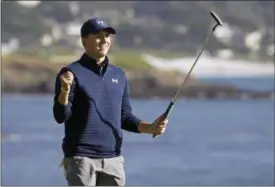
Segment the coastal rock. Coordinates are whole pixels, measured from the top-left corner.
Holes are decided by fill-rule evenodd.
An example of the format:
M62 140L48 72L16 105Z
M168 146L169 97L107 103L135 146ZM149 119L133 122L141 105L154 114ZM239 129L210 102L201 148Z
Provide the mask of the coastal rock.
M3 64L2 85L2 91L5 93L54 93L55 77L63 65L50 63L28 59L30 60L18 61L12 61ZM129 79L129 81L131 92L131 97L136 98L150 98L152 97L169 98L173 97L184 79L185 75L181 73L173 71L163 71L156 69L149 69L145 71L126 71L126 74ZM210 99L223 98L232 98L236 99L247 98L251 98L255 99L260 98L274 98L274 92L254 92L246 90L242 90L230 85L207 83L202 82L190 77L183 88L180 93L180 97L195 98L206 98Z
M150 98L154 97L167 98L172 98L175 94L182 83L186 75L184 75L181 73L173 71L163 71L154 69L152 70L144 71L140 72L136 71L132 72L126 72L129 79L131 91L131 96L135 98ZM216 99L221 98L242 99L246 99L250 98L254 99L265 98L274 98L274 91L266 92L256 92L248 90L243 90L231 85L226 85L214 83L208 83L196 80L190 76L179 95L180 97L191 98L201 98Z

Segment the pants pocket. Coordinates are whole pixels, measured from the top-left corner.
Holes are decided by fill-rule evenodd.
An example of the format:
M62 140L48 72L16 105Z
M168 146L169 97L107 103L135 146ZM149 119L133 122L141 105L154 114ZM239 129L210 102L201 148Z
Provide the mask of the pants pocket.
M124 167L124 157L122 156L112 158L104 159L105 164L106 164L103 171L106 174L110 176L108 177L107 176L104 178L108 178L108 180L114 180L116 184L117 184L120 186L124 186L126 178Z
M64 167L66 175L65 176L67 181L69 185L76 185L80 186L84 185L88 185L90 178L90 172L89 163L88 163L86 158L84 157L74 156L76 157L65 158L64 163Z

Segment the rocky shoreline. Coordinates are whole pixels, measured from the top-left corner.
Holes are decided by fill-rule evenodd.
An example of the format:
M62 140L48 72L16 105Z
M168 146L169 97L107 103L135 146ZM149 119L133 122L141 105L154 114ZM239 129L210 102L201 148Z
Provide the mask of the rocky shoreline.
M174 72L164 72L153 70L154 71L149 71L137 73L131 76L128 76L130 81L131 93L132 97L137 98L155 98L153 97L166 98L171 99L177 91L184 78L184 75ZM180 97L189 98L196 98L217 99L221 99L225 98L230 99L274 99L274 90L262 92L253 91L241 89L231 85L227 85L201 82L194 79L191 79L186 82L179 95Z
M54 88L55 78L58 72L63 65L61 64L50 64L34 61L33 63L30 59L26 62L13 61L3 64L2 83L2 93L17 93L30 94L28 93L37 94L50 94L54 93ZM128 77L131 90L131 94L132 98L167 98L171 99L177 91L184 78L184 75L180 73L172 71L162 71L150 68L147 70L126 70L127 76ZM191 77L187 82L180 94L180 97L189 98L196 98L219 99L223 98L238 99L274 99L274 91L261 92L257 92L246 90L242 90L230 85L224 85L200 82Z

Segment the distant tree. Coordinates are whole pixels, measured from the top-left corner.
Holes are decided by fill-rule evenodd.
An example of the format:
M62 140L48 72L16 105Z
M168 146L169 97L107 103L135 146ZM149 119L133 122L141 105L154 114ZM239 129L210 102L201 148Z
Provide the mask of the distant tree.
M2 13L2 37L5 41L12 37L16 37L22 40L26 39L26 38L30 39L31 38L36 39L42 35L43 34L44 34L47 28L46 27L43 23L41 17L37 13L33 12L30 8L21 6L17 2L13 1L4 1L1 3Z
M71 22L77 20L81 21L85 18L97 14L116 23L117 35L117 43L119 47L130 48L138 47L145 48L167 48L172 49L179 48L179 50L192 52L197 50L201 46L214 23L208 11L213 10L222 18L222 20L237 30L234 39L229 47L214 39L209 43L208 50L215 54L216 49L227 48L232 49L235 53L240 52L245 54L247 50L243 43L245 35L258 29L265 34L261 43L261 47L262 53L274 40L274 1L263 1L259 0L255 1L130 1L126 2L86 1L78 1L79 7L79 13L76 18L71 12L69 3L65 1L42 1L39 5L32 9L21 6L15 1L2 1L2 40L6 40L12 37L16 37L25 41L36 42L47 30L44 20L49 18L54 20L61 24ZM187 28L187 32L184 34L177 33L176 28ZM112 17L113 14L108 14L108 10L112 10L115 16ZM132 13L127 17L126 12Z
M36 7L36 11L40 13L40 15L44 17L53 19L60 23L64 23L73 21L74 19L74 17L71 11L70 12L69 3L66 1L43 1Z

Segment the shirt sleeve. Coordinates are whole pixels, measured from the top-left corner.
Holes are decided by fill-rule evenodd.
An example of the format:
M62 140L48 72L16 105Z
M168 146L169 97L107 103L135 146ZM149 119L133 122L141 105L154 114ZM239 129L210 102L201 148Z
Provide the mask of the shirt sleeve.
M64 69L62 69L58 75L57 74L55 85L55 91L53 108L53 112L56 122L60 124L63 123L69 119L71 115L72 105L73 98L74 98L76 84L74 79L69 94L68 104L66 105L60 104L58 100L59 95L61 91L61 85L60 76L64 71Z
M138 125L141 121L141 119L140 119L134 115L133 116L132 109L130 101L130 90L129 85L127 80L126 79L122 101L122 108L121 115L122 113L121 119L122 129L124 129L124 130L136 133L139 133L138 129Z

